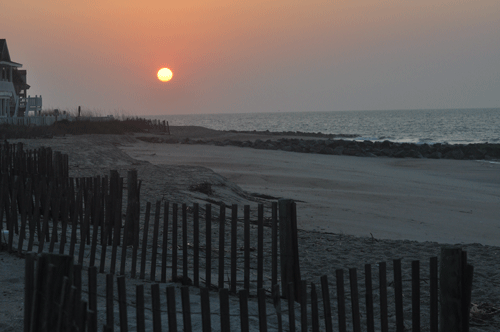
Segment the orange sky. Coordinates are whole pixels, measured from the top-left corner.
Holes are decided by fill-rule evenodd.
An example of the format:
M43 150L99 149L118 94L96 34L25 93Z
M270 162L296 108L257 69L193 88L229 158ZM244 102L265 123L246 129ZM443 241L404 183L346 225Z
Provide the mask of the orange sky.
M218 113L286 111L328 111L333 110L500 107L500 0L434 0L288 1L181 1L173 3L162 1L66 1L0 0L0 38L6 38L12 60L21 63L28 72L29 94L42 94L45 108L74 109L78 106L107 113L146 114ZM156 71L164 66L172 68L174 79L167 83L158 82Z

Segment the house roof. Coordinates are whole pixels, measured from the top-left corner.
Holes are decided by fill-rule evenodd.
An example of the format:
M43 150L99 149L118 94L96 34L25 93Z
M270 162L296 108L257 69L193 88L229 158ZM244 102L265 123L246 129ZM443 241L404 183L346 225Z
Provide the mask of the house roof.
M28 89L30 88L30 84L29 86L26 81L26 77L27 71L25 70L15 70L13 73L13 82L18 88L23 89Z
M0 64L9 65L9 66L18 67L22 67L22 65L18 63L11 61L10 55L8 49L6 41L6 39L0 39Z

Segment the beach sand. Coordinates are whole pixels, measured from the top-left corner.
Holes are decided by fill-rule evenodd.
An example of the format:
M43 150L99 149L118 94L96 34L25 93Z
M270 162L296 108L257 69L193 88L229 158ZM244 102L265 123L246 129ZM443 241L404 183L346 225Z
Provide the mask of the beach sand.
M69 154L70 176L89 176L109 174L109 169L117 169L123 177L128 169L137 169L142 182L141 200L153 202L160 198L181 203L221 201L227 204L255 204L262 201L268 205L273 200L260 197L290 198L297 201L299 251L302 279L318 284L320 275L328 275L332 297L335 287L335 269L357 268L361 291L363 287L363 264L373 264L373 270L378 262L386 261L391 272L393 259L403 259L403 279L410 279L412 259L421 261L423 279L427 278L429 257L438 256L444 244L458 244L469 253L469 263L475 266L472 296L472 303L500 306L500 231L498 223L498 207L500 203L500 165L495 163L472 161L366 158L309 154L202 145L147 143L137 139L138 135L111 136L110 135L56 137L52 139L22 140L27 149L42 146L51 146L54 150ZM0 301L0 330L15 331L22 325L22 309L24 266L22 260L1 252L0 283L3 295ZM172 136L179 138L242 139L276 139L280 136L218 132L200 128L172 127ZM472 331L497 331L500 327L500 320L497 315L474 322ZM215 193L210 196L188 190L191 185L210 182ZM411 283L405 280L405 319L411 318ZM422 320L427 326L428 312L422 311ZM428 297L422 295L422 306L428 306ZM197 291L192 289L192 301L197 302ZM129 281L131 293L138 281ZM276 321L269 318L270 329L274 329ZM378 279L374 270L374 285ZM389 285L393 277L388 274Z
M431 241L450 244L465 243L477 243L500 246L500 226L498 215L500 204L500 163L487 161L440 160L428 159L365 158L346 156L311 154L222 146L175 144L153 144L139 141L119 148L135 159L147 161L156 165L186 165L206 167L223 176L246 191L281 198L289 198L297 201L298 225L299 229L399 240ZM232 139L236 139L235 134L230 134Z

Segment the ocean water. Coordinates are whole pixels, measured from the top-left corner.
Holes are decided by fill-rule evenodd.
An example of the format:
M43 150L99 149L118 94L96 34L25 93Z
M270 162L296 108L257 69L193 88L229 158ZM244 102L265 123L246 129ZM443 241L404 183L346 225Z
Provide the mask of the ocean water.
M295 131L331 134L342 134L355 135L355 139L362 140L387 140L396 142L465 144L474 143L500 143L500 108L493 109L459 109L437 110L397 110L375 111L334 111L330 112L264 113L218 114L182 115L164 115L148 116L148 118L168 121L170 125L188 125L201 126L217 130L258 131Z

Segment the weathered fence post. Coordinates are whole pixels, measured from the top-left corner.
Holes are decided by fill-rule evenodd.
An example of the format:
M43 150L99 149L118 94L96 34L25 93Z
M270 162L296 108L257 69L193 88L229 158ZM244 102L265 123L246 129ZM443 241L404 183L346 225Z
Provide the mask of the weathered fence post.
M138 179L137 170L129 170L127 176L127 188L128 192L127 207L127 215L125 223L125 227L128 231L126 239L124 245L130 245L134 244L134 237L139 237L139 233L137 231L136 222L136 214L139 211L136 211L138 204L138 190L137 181Z
M440 322L439 327L441 332L449 331L464 332L468 330L470 298L470 294L472 279L472 266L467 266L466 258L461 248L445 247L441 250L439 287L440 297L440 311L439 318Z
M280 245L281 277L283 296L287 297L286 289L290 283L293 283L295 296L297 301L300 302L300 296L301 292L299 291L301 278L300 274L298 250L297 230L296 205L293 200L287 199L281 199L278 201L279 207L279 229Z
M64 277L67 277L70 285L73 279L73 257L68 255L52 254L43 253L38 259L38 266L36 274L35 287L32 302L30 329L32 331L40 330L43 331L55 331L58 320L59 308ZM62 330L66 330L67 327L63 327ZM32 281L26 280L30 283Z

